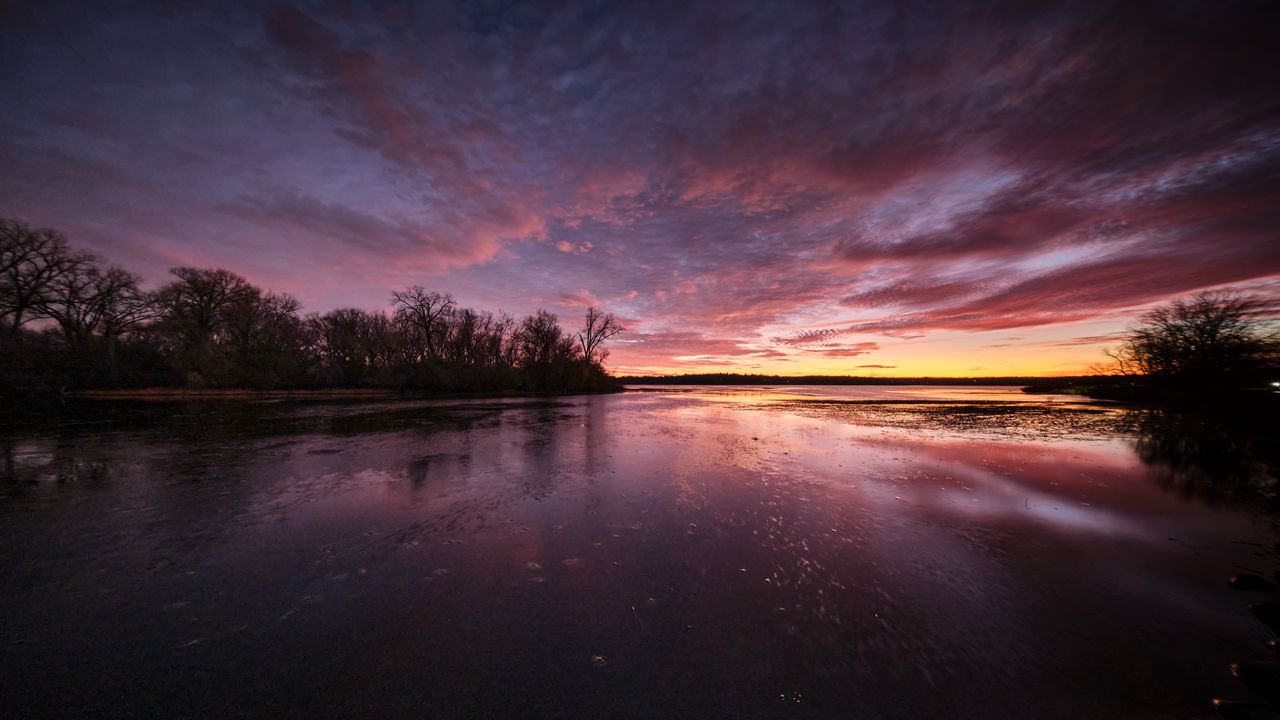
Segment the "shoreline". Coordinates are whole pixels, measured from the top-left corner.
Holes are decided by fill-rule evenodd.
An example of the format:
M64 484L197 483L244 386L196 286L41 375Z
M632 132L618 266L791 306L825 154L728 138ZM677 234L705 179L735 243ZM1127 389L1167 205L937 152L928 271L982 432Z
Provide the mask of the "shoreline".
M393 398L401 396L395 390L347 388L288 390L211 389L156 388L120 389L69 391L62 393L62 397L69 399L98 400L233 400L359 398Z
M606 390L579 390L559 392L503 391L406 392L383 388L334 388L281 390L156 388L67 391L60 395L63 400L117 401L249 401L272 400L334 400L357 399L394 400L433 400L517 397L550 397L623 392L623 387Z
M257 389L235 388L201 389L153 387L132 389L85 389L63 392L60 396L72 400L304 400L332 398L388 398L401 397L401 393L389 389L377 388L274 389Z

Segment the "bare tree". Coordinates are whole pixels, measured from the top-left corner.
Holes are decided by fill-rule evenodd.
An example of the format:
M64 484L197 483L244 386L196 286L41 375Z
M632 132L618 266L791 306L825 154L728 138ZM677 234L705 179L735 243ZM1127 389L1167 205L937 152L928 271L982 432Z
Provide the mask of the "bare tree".
M580 349L584 358L588 363L601 365L608 356L608 351L602 348L602 343L624 330L611 313L602 313L596 306L588 307L585 318L584 327L577 334Z
M271 387L281 384L387 385L408 389L535 389L539 390L602 389L608 381L600 366L607 354L602 344L622 330L612 315L590 307L582 331L565 334L555 315L541 310L517 323L511 316L457 307L452 297L417 286L392 294L395 314L346 309L301 318L297 299L263 290L227 270L182 267L171 270L172 281L152 294L141 289L141 279L123 269L98 265L91 256L73 251L57 231L33 229L17 221L0 219L0 340L31 335L21 328L35 317L51 321L61 336L42 332L36 342L0 347L0 374L35 381L24 385L81 387L120 382L121 369L130 383L173 383L185 375L187 383L211 383L221 386ZM0 394L16 383L0 383Z
M453 309L455 305L454 299L449 295L427 290L420 286L413 286L407 290L393 292L392 299L397 319L404 324L416 330L425 346L426 358L432 360L439 359L439 345L443 330L443 320Z
M535 314L525 318L517 331L518 359L523 366L530 368L544 367L554 361L564 341L563 333L556 315L545 310L540 310Z
M65 347L78 352L87 350L100 323L102 307L100 293L103 273L94 265L84 262L55 277L31 308L31 316L53 319L62 333Z
M275 386L292 375L299 375L305 359L302 350L302 324L298 315L301 305L292 295L261 291L254 287L252 292L245 294L230 304L225 312L225 346L232 361L230 368L233 382L258 386Z
M278 343L280 333L295 322L301 305L292 295L265 292L253 287L252 292L246 293L229 304L225 312L227 341L237 348L247 348Z
M494 365L504 365L512 368L517 362L517 346L515 340L517 325L515 319L510 315L501 311L497 316L493 317L489 335L486 339L484 348L490 363Z
M305 321L314 337L314 348L327 380L340 384L357 385L366 384L377 373L385 369L394 357L395 350L394 327L385 315L352 308L340 308L321 315L311 315Z
M37 230L15 220L0 219L0 319L8 318L8 338L15 338L23 324L31 319L33 310L46 299L52 286L61 278L87 262L87 256L75 254L68 248L65 238L58 232L46 229Z
M1206 291L1185 299L1180 299L1148 311L1121 346L1105 351L1119 374L1148 376L1174 381L1213 385L1241 380L1277 362L1277 332L1266 324L1262 312L1265 308L1259 300L1230 292Z
M141 278L119 267L110 267L100 275L95 293L99 307L99 327L103 340L110 380L114 383L119 379L117 348L120 338L134 329L155 318L156 314L155 296L140 289Z
M485 319L483 314L468 308L462 308L449 313L446 322L445 333L445 347L442 354L451 365L467 365L478 364L477 344L485 330Z
M125 333L153 317L152 297L139 289L140 278L116 266L104 270L87 262L83 262L54 280L45 296L34 310L35 314L55 321L62 333L65 345L75 352L85 352L96 347L99 340L106 360L109 375L113 383L118 377L116 350L119 338Z
M159 291L158 297L163 313L163 320L177 342L176 349L190 367L203 370L216 334L224 327L228 309L258 291L239 275L222 269L204 269L181 267L170 271L177 279Z

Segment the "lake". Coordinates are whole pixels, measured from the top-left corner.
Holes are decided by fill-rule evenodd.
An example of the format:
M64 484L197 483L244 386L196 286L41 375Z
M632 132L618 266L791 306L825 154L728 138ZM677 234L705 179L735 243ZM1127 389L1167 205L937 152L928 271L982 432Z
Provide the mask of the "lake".
M614 395L448 401L85 404L71 421L26 429L2 441L5 500L0 506L1 703L8 717L271 717L1158 718L1207 716L1211 697L1250 698L1228 669L1232 661L1267 659L1268 632L1247 607L1269 596L1228 589L1228 576L1276 570L1275 523L1255 499L1275 482L1242 441L1199 419L993 387L651 387Z

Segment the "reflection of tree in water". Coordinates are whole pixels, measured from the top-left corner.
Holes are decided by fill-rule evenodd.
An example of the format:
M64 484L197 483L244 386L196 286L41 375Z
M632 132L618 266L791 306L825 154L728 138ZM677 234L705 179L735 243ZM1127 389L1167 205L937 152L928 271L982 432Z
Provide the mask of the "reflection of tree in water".
M39 442L19 442L12 439L0 439L0 481L4 482L10 493L19 492L25 487L43 482L52 482L57 484L84 483L95 485L105 482L109 473L110 463L110 443L91 443L86 445L67 438L57 438Z
M1136 412L1138 436L1135 441L1135 450L1140 459L1151 468L1156 481L1166 490L1212 502L1233 500L1277 504L1276 492L1280 479L1274 437L1259 434L1275 432L1267 428L1248 427L1227 417L1160 410Z

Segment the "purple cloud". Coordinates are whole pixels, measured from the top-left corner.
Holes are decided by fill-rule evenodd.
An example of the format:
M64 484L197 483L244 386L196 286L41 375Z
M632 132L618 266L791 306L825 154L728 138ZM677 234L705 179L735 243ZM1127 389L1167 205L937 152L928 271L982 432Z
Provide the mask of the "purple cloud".
M158 280L174 263L218 264L300 297L309 309L384 304L391 287L424 283L476 306L520 314L544 304L570 323L586 304L599 303L629 321L612 354L618 366L675 368L717 364L841 367L839 361L867 353L910 353L908 339L947 335L1061 327L1063 348L1105 343L1144 305L1207 287L1238 285L1274 297L1280 268L1280 97L1273 91L1280 21L1266 6L1243 3L1086 3L1046 10L996 2L949 4L925 12L886 2L853 7L645 2L599 8L430 4L395 9L302 3L260 11L119 4L92 16L66 8L33 5L9 11L0 85L11 111L0 120L0 213L63 229L79 244ZM913 359L894 355L890 362L909 373Z

